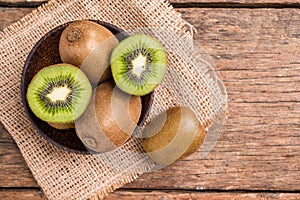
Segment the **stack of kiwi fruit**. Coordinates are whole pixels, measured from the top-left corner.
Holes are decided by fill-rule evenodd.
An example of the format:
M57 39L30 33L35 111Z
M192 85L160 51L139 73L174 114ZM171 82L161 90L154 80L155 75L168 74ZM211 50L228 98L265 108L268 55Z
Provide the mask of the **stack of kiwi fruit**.
M27 89L26 97L29 107L36 116L56 129L65 129L76 128L76 133L87 148L95 152L101 153L110 151L122 145L132 136L140 117L142 108L141 97L150 93L163 81L167 67L167 59L166 52L162 44L155 39L145 34L134 34L119 42L113 33L105 27L95 22L87 20L78 20L68 24L61 34L59 45L59 52L62 63L48 66L40 70L32 79ZM162 114L155 117L143 131L144 138L142 142L143 148L154 161L161 164L168 164L194 153L201 145L205 136L205 129L199 122L195 114L187 107L175 107L167 110L167 117L163 120Z

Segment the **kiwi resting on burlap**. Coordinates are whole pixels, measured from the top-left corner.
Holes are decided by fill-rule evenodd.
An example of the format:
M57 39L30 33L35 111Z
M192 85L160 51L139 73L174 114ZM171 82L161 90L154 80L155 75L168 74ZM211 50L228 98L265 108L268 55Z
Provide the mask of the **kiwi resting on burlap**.
M142 108L141 98L137 96L133 96L123 92L119 88L115 87L115 83L113 81L109 81L100 84L96 89L92 98L91 102L86 111L79 119L75 121L76 132L78 136L88 149L95 151L100 153L110 151L124 144L131 136L139 120Z
M159 164L166 165L170 164L180 159L183 159L188 156L197 151L203 142L206 134L205 127L200 124L195 114L190 108L186 107L174 107L167 110L166 113L162 113L157 116L152 120L148 126L146 126L143 132L143 136L144 138L142 144L144 149L152 160Z
M61 59L63 62L72 64L81 68L81 69L87 76L91 82L93 86L97 86L98 82L102 82L111 78L111 71L109 66L110 62L110 58L112 51L119 43L117 39L110 30L94 22L85 20L79 20L73 22L66 27L62 33L59 44L59 51Z

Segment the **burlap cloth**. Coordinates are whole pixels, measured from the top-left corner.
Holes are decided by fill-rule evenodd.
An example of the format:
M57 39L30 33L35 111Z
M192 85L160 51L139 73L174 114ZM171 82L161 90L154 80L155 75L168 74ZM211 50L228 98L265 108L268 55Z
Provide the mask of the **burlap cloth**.
M1 121L17 143L29 167L48 199L58 200L67 199L100 199L115 189L133 180L143 173L151 170L156 167L143 152L139 139L133 138L119 149L105 154L93 155L82 155L63 151L48 143L38 135L26 116L20 97L20 83L22 69L27 56L34 44L46 33L58 25L77 19L96 19L108 22L122 28L130 33L143 32L155 37L165 45L168 53L168 70L164 82L157 88L149 119L164 109L180 104L190 106L195 112L201 123L210 124L206 141L199 152L199 156L203 156L210 151L217 139L223 124L226 101L226 94L222 83L216 74L208 57L201 51L193 46L192 33L192 27L181 18L179 13L175 12L167 1L161 0L144 0L126 1L120 0L110 1L88 0L53 0L29 14L19 21L5 29L0 35L0 58L1 76L0 81Z

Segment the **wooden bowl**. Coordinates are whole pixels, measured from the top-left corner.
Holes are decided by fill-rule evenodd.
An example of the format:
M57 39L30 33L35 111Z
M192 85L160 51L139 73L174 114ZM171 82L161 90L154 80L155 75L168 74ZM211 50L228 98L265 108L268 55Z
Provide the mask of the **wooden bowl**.
M88 154L92 152L87 149L78 137L77 137L75 129L59 130L52 127L46 122L41 120L33 114L27 102L26 97L27 88L34 75L44 67L55 64L62 63L59 53L59 43L60 37L64 28L68 26L70 22L59 26L55 28L45 35L38 41L29 54L27 58L23 69L21 83L21 95L23 104L26 112L32 124L37 129L39 134L49 142L58 147L69 152L81 153L82 154ZM139 121L138 126L145 120L149 113L153 98L154 92L142 97L142 112ZM129 36L129 35L121 29L111 24L105 22L99 21L91 20L109 29L117 38L120 41Z

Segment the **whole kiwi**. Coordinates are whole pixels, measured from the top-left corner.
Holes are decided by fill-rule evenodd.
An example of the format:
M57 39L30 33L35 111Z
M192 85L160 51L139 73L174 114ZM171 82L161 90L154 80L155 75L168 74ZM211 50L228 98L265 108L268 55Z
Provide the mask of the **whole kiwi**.
M85 20L79 20L71 23L64 29L61 35L59 43L59 51L61 59L63 62L72 64L81 68L81 69L87 76L93 85L96 85L100 82L107 80L112 76L111 71L109 66L110 62L110 58L112 51L119 43L117 39L110 30L101 25L91 21Z
M205 127L200 124L196 116L192 110L187 107L183 107L177 106L167 110L167 111L156 116L146 128L144 129L143 134L144 140L143 138L142 144L144 149L152 160L159 164L166 165L170 164L180 159L183 159L188 156L197 151L203 142L206 134Z
M133 96L123 92L119 88L115 87L115 83L111 80L106 82L102 83L95 89L93 97L85 113L77 120L75 122L76 131L78 136L88 149L100 153L110 151L124 144L131 136L138 123L142 109L141 98L137 96Z

